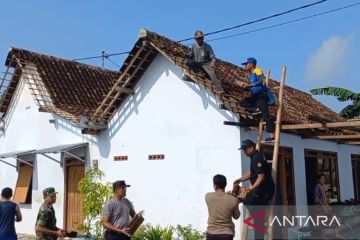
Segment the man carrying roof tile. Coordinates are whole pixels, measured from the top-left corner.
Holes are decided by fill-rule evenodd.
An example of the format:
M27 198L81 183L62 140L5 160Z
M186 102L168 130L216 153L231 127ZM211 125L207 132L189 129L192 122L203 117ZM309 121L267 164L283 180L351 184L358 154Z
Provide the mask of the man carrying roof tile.
M190 67L196 72L206 72L209 76L218 89L220 94L224 93L223 86L221 80L217 76L214 69L216 60L212 47L208 44L204 42L204 35L202 31L198 30L195 33L195 39L196 41L191 48L191 49L186 55L186 61ZM188 80L189 78L186 74L183 78L184 80Z
M264 84L265 77L261 68L257 67L257 60L253 57L247 58L247 61L241 64L245 66L245 70L249 72L248 82L242 82L238 84L245 89L249 89L252 95L252 96L244 99L241 103L242 106L246 108L259 108L262 114L262 115L266 122L266 131L270 134L266 141L270 141L274 140L275 125L272 117L269 112L269 100L274 101L273 96L270 100L267 93L271 96L273 95L269 91L268 87Z

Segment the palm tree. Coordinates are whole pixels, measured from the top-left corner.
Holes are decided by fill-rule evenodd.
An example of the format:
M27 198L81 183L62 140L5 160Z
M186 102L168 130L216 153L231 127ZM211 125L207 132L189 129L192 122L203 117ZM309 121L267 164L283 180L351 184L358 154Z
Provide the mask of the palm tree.
M360 93L356 93L350 90L342 88L334 87L328 86L330 87L319 88L310 90L310 92L314 95L322 95L335 96L340 102L351 101L353 102L349 105L342 109L339 114L343 117L348 119L353 118L360 118Z

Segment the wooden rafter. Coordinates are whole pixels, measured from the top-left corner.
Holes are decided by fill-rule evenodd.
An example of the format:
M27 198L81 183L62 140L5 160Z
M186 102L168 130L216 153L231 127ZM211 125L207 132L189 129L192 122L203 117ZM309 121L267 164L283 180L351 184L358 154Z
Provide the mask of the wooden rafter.
M136 74L139 69L146 60L147 58L152 52L153 51L149 50L148 51L145 56L144 56L140 62L133 71L131 75L127 77L126 81L123 84L121 88L125 89L125 88L131 80ZM117 92L110 103L109 104L106 108L101 115L100 119L104 118L105 114L107 114L107 113L116 101L117 100L119 96L122 92ZM123 77L126 74L122 74ZM117 87L115 84L114 88ZM121 78L120 76L119 80Z
M281 129L285 130L298 129L302 129L321 128L330 128L349 127L359 127L360 125L360 120L355 120L353 121L336 122L326 123L316 123L302 124L284 125L283 125Z
M127 65L125 70L124 71L120 76L113 87L108 93L94 113L90 120L91 121L98 117L99 117L100 113L103 116L105 111L103 110L104 108L107 109L109 108L109 100L111 100L110 103L113 101L114 97L112 97L113 94L117 95L119 92L115 89L120 85L122 85L123 80L126 74L125 74L133 65L136 60L142 52L144 49L143 45L135 54L128 65Z
M338 140L355 139L360 139L360 134L356 134L352 135L321 135L313 136L309 137L309 138L325 140Z
M294 130L307 129L326 128L332 128L351 127L360 127L360 120L349 120L348 121L338 122L322 123L318 123L298 124L285 124L281 126L282 131L283 130ZM243 125L242 123L229 121L224 121L224 125L244 126Z

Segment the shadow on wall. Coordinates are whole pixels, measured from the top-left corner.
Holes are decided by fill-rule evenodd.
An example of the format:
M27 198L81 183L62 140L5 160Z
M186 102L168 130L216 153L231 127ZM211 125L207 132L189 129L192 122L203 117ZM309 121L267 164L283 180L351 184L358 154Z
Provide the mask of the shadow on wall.
M81 129L77 126L71 123L65 119L55 114L52 114L52 116L55 121L54 125L56 130L61 129L63 129L70 133L83 139L84 141L94 143L92 144L97 144L97 140L93 136L89 135L86 135L81 133Z
M195 83L186 82L184 81L185 84L190 88L198 95L202 98L203 108L206 109L210 106L217 110L227 121L236 121L240 120L236 117L236 115L228 111L220 109L219 106L218 102L212 94L202 86L199 85ZM177 74L180 79L182 77Z
M128 96L122 105L118 109L118 110L112 119L109 124L109 129L100 132L97 138L97 142L99 143L99 149L101 157L107 158L110 152L111 147L110 140L116 135L119 130L133 113L138 114L139 112L138 108L139 104L143 101L150 90L163 73L165 71L167 76L169 76L169 69L160 68L156 68L156 71L152 71L149 75L149 71L145 71L141 79L146 78L146 84L137 84L134 90L136 94Z
M164 74L169 77L171 72L175 74L179 81L182 81L182 71L177 67L172 64L162 64L163 68L153 68L151 72L145 71L141 81L145 78L146 84L138 84L134 90L135 94L128 97L123 104L119 107L117 112L109 124L109 129L100 132L100 133L97 137L97 141L99 145L100 153L101 157L107 158L110 152L111 146L110 141L133 113L138 114L139 112L138 106L144 99L158 79ZM201 97L203 105L203 109L206 109L210 106L217 110L227 121L238 121L237 116L228 111L219 109L218 102L205 88L194 83L184 82L192 90ZM162 58L155 58L156 60L151 64L156 64L160 65L163 60ZM221 121L219 124L223 124ZM160 61L160 63L156 62Z

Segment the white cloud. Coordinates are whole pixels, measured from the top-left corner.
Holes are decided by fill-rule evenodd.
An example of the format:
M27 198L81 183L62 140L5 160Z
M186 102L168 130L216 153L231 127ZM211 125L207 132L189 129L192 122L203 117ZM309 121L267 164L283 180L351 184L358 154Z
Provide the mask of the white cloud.
M346 65L346 58L349 53L349 49L352 38L351 36L347 37L333 36L323 42L321 47L312 55L307 65L306 78L314 82L321 82L330 81L339 76Z

